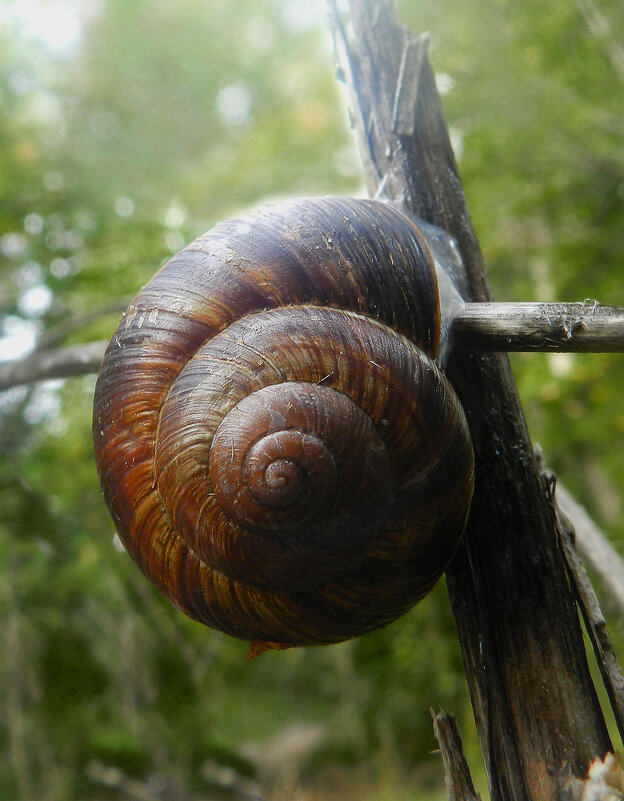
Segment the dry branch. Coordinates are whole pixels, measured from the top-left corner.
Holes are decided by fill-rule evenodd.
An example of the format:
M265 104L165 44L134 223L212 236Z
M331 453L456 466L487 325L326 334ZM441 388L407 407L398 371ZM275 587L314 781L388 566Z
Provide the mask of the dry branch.
M451 329L454 345L469 351L624 352L624 308L601 305L593 302L579 303L469 303L455 310ZM0 391L18 385L97 372L105 347L104 342L92 342L86 344L51 350L40 348L22 360L0 363Z
M575 546L587 564L599 578L611 601L617 609L620 615L624 616L624 562L621 557L581 504L579 504L561 483L557 481L556 498L558 506L568 519L572 521L575 533Z
M436 714L434 710L430 710L433 723L435 737L439 743L445 771L445 779L449 801L480 801L480 796L476 793L468 765L465 758L460 734L454 716L442 712Z
M99 368L107 343L98 341L80 345L70 346L54 350L49 350L38 351L21 360L7 362L0 364L0 392L14 386L33 383L46 380L83 375L97 372Z
M544 466L541 449L536 448L537 462L541 465L542 479L546 494L553 506L561 550L583 619L610 702L615 722L621 737L624 739L624 678L612 647L605 620L598 599L585 569L575 547L577 536L574 522L565 512L560 501L561 497L565 497L564 504L576 513L582 524L585 518L589 519L585 511L570 497L568 493L557 486L554 475ZM596 542L605 553L613 550L595 526L592 532L593 547L588 550L593 559L595 554ZM617 554L610 553L614 571L622 570L622 562ZM606 566L601 564L601 572L606 571Z
M502 354L463 352L450 360L448 371L467 414L475 449L477 483L465 539L447 575L492 801L552 801L560 765L567 762L576 776L583 776L593 758L612 748L587 663L582 633L560 550L553 509L542 484L508 361ZM456 276L458 292L467 302L490 302L482 257L469 215L427 55L427 39L415 37L397 24L389 0L350 0L351 35L333 1L330 6L342 72L348 79L353 97L351 115L359 132L369 192L402 205L417 217L446 231L455 241L463 263L464 273Z
M592 300L579 303L470 303L457 311L452 322L453 340L456 345L466 351L539 351L562 352L624 352L624 308L601 305Z

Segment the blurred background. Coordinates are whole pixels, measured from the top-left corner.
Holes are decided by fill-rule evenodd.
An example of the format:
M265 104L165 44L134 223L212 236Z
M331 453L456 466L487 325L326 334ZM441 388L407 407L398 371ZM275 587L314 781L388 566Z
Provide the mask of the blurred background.
M429 708L443 708L457 715L480 792L486 797L480 757L444 582L413 612L385 630L339 646L268 653L248 664L245 645L186 620L155 593L120 549L99 491L92 455L90 421L94 376L10 389L0 399L0 799L25 801L88 800L142 801L264 798L268 801L443 799L443 770L431 729ZM0 360L18 359L36 348L109 338L122 306L170 255L217 221L280 196L364 193L359 160L335 66L322 0L0 0ZM415 32L430 31L431 57L495 299L624 302L621 255L624 250L624 5L601 0L473 0L401 0L398 15ZM543 446L548 462L619 548L623 545L624 360L620 355L530 355L512 357L533 439ZM623 654L622 621L603 594L616 650Z

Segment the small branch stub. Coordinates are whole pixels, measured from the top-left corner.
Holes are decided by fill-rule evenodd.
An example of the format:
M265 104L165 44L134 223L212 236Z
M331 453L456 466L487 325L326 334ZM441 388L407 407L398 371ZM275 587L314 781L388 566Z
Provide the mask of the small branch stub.
M430 712L433 723L434 733L439 744L445 771L445 779L449 801L480 801L480 796L475 790L469 768L464 755L460 733L454 716L443 712L435 713L432 708Z

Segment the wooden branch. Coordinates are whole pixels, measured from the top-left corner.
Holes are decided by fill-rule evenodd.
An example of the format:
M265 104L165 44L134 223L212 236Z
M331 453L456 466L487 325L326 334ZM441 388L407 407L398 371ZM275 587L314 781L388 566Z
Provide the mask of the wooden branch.
M0 363L0 391L16 386L46 380L62 378L94 373L98 371L107 343L100 340L82 345L77 345L49 351L37 351L22 360Z
M558 507L573 524L575 535L575 544L577 549L591 569L597 574L609 597L622 616L624 616L624 562L621 557L589 515L583 506L578 503L564 486L558 480L556 490L556 499Z
M480 801L480 796L476 793L468 765L465 758L460 733L454 716L442 712L436 714L433 709L429 711L433 720L434 734L439 744L445 771L445 781L449 801Z
M624 308L598 305L584 303L470 303L456 309L451 324L451 334L455 346L463 350L478 351L624 352ZM39 348L22 360L0 363L0 391L18 385L97 372L107 343L92 342L54 350ZM73 328L73 323L71 328L62 329L63 335Z
M508 362L502 354L462 352L449 361L448 372L467 413L476 457L476 488L465 540L446 574L491 795L493 801L552 801L560 767L567 762L575 775L582 776L593 758L612 749L587 662L577 611L560 552L553 509L544 491ZM370 192L401 204L416 216L445 230L456 242L465 268L457 283L461 295L468 303L490 301L482 258L468 212L426 52L426 38L416 38L397 25L389 0L350 0L352 36L347 34L334 1L329 4L343 74L347 77L354 97L351 116L358 130Z
M624 678L612 647L605 620L596 595L586 572L573 544L573 526L570 521L563 520L559 510L558 517L560 533L560 543L566 564L585 623L610 702L620 737L624 739Z
M452 321L453 342L464 351L539 351L562 352L624 352L624 308L600 305L595 300L581 303L468 303L456 311Z
M575 547L576 533L574 523L564 512L559 501L560 491L556 484L555 477L544 464L541 449L537 449L537 460L541 469L543 486L554 510L559 536L559 541L568 574L576 596L594 652L620 736L624 741L624 676L615 656L598 599ZM618 556L614 561L615 569L622 564Z

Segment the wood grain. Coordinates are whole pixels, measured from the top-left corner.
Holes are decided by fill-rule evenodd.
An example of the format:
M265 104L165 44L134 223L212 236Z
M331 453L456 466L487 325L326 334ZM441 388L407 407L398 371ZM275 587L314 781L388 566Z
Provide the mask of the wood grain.
M449 373L467 412L476 454L476 489L464 544L446 573L492 799L496 801L551 801L559 768L567 762L580 777L592 759L612 748L587 665L578 616L558 547L554 517L542 487L522 411L506 356L463 352L450 362ZM369 191L405 205L415 215L446 230L456 241L466 269L458 285L465 301L490 301L481 253L471 223L426 51L427 38L416 38L396 23L391 3L386 0L351 0L349 21L353 34L349 35L333 1L330 6L342 73L347 77L353 98L351 113L360 137Z

